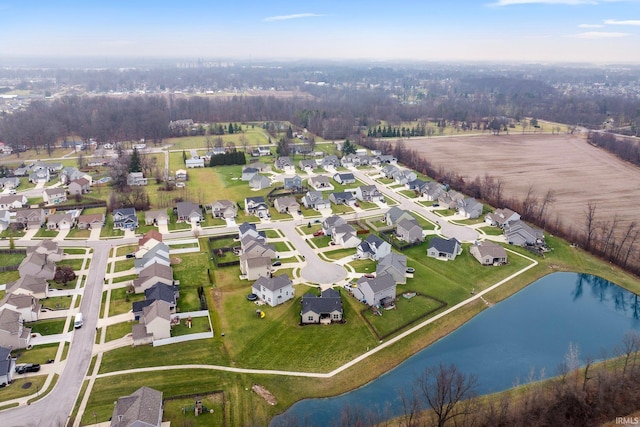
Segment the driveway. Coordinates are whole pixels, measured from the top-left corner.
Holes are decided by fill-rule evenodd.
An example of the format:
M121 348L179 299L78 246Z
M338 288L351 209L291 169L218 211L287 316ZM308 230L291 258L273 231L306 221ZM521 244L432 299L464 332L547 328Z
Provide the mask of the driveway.
M90 241L96 241L100 240L100 236L102 229L103 228L94 228L96 229L91 229L90 236L88 239Z
M288 240L304 258L305 262L301 270L301 276L304 281L311 283L317 283L321 285L333 285L347 278L347 270L342 266L338 264L322 260L295 229L295 223L291 221L278 223L278 227L284 234Z
M68 234L69 234L70 230L61 230L57 233L59 234L51 240L56 241L61 241L65 239Z

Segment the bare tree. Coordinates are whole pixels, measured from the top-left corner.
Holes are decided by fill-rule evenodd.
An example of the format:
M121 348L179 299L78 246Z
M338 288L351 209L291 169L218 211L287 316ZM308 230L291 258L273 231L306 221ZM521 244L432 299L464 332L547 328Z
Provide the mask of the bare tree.
M545 215L547 208L555 202L556 198L555 196L556 192L552 189L548 189L543 199L538 211L538 221L543 227L546 223Z
M244 152L247 153L248 151L249 142L245 135L244 134L240 136L239 140Z
M624 362L622 374L623 378L626 375L629 365L632 356L636 354L640 349L640 337L635 331L631 331L624 334L623 340L621 344L615 348L615 352L618 357L623 358ZM635 359L634 357L632 367L632 372L635 368Z
M438 427L444 427L448 421L470 414L472 408L468 407L469 399L476 397L477 378L474 374L468 376L457 370L456 366L452 364L447 366L442 363L435 367L429 367L425 371L417 380L417 387L419 392L432 409L436 417L436 423Z
M538 205L538 199L534 191L533 185L530 185L527 192L526 196L522 203L522 217L526 219L531 219L535 217L534 212L535 214L537 203Z
M587 205L587 209L585 212L585 223L586 233L585 244L585 248L588 252L590 250L596 233L596 220L595 222L597 205L594 201L589 201Z

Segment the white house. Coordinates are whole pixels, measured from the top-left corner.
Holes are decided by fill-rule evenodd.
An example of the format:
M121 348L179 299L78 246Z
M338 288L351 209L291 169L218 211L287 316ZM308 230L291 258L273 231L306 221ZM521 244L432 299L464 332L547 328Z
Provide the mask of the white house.
M291 279L285 274L283 274L272 278L262 277L255 281L252 287L252 292L258 296L264 302L273 307L283 303L294 298L294 291Z

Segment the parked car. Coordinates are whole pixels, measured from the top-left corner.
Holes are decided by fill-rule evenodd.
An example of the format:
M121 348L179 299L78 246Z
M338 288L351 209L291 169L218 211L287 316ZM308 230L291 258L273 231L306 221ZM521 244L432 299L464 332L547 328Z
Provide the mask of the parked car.
M369 278L375 278L375 274L370 273L366 273L365 275L364 273L364 277Z
M275 261L272 265L273 267L277 267L282 265L281 261Z
M356 207L360 207L359 203L357 202L355 202L354 205Z
M439 204L438 203L434 203L433 202L432 207L439 207Z
M314 237L322 236L324 235L324 231L322 230L320 230L314 233L313 234Z
M27 364L25 365L21 365L15 368L16 373L21 374L32 372L38 372L40 369L40 364Z
M126 259L136 258L135 257L135 253L127 253L126 255Z

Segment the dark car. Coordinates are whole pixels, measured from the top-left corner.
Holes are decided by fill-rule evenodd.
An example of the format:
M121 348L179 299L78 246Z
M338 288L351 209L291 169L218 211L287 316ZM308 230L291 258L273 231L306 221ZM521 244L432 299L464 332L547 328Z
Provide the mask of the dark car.
M369 278L375 278L375 275L370 273L366 273L365 275L364 273L364 277Z
M127 255L126 253L126 258L128 259L135 258L135 253L128 253Z
M272 264L273 267L277 267L282 265L281 261L277 261Z
M40 364L25 364L27 365L22 365L15 368L15 370L18 374L22 374L32 372L38 372L40 369Z

